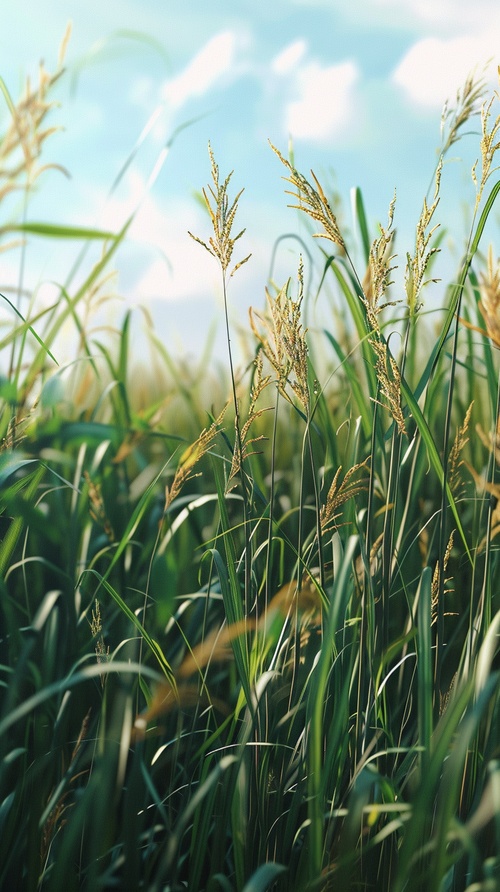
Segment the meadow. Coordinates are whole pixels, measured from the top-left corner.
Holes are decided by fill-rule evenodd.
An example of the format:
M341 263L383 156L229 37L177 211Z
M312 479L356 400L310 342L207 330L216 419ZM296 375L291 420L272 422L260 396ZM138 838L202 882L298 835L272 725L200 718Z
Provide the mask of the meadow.
M70 279L51 306L2 294L0 429L0 889L39 892L90 890L245 892L323 890L378 890L382 892L491 892L500 888L500 765L499 420L500 266L484 232L498 213L499 98L471 76L443 115L441 148L411 246L395 249L396 201L388 209L386 222L372 232L359 189L356 193L355 233L343 234L326 187L275 146L276 174L285 178L286 201L310 228L307 249L314 258L319 289L312 294L301 259L286 283L264 282L265 300L250 313L245 361L233 356L229 303L247 253L237 219L241 197L209 146L205 186L206 231L191 234L219 266L229 347L224 374L205 356L197 363L174 358L159 332L151 332L149 361L137 376L128 312L114 338L92 330L88 316L106 295L117 249L126 250L127 223L118 234L1 218L2 251L21 238L83 239L102 248L77 285ZM16 103L1 83L5 109L0 144L0 199L40 188L50 159L51 88L58 77L42 70L40 80ZM478 132L470 231L452 280L436 283L435 265L444 243L438 208L450 150L470 128ZM321 328L307 329L307 309L320 293L333 305ZM74 360L58 366L58 338L68 325L78 334ZM426 288L431 280L440 306L426 310ZM396 263L403 263L402 286L392 283Z

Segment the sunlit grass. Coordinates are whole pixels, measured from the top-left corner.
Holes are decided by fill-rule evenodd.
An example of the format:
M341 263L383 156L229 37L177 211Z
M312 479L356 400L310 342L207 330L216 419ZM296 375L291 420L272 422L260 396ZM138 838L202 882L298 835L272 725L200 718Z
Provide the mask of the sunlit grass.
M1 543L0 887L25 890L274 890L337 889L490 892L500 883L498 639L500 626L498 579L498 262L494 246L483 263L483 234L500 189L495 177L496 105L470 80L444 117L443 149L406 258L403 294L394 287L396 201L389 206L387 222L371 236L361 193L356 192L356 228L362 236L361 262L340 227L333 203L315 175L306 177L277 149L295 204L313 224L320 291L329 282L343 306L343 329L308 330L305 318L309 294L301 263L251 311L248 355L239 370L231 350L230 303L241 260L230 277L235 242L246 255L230 175L222 179L210 148L207 230L194 236L221 267L228 337L228 372L218 377L207 356L198 367L174 358L158 333L151 333L150 358L138 374L131 348L131 315L126 313L115 341L91 330L83 312L107 293L112 260L132 221L115 234L7 220L0 232L44 237L100 240L103 254L78 286L66 283L55 306L25 313L10 299L1 341L0 464ZM477 195L468 242L452 283L441 283L444 307L436 333L424 305L440 246L439 197L447 185L443 158L483 102ZM37 128L50 106L45 92L8 106L12 121L3 138L0 158L8 158L11 127L29 112L33 124L18 132L21 163L0 170L8 188L32 189ZM78 335L74 362L57 367L57 335L70 322Z

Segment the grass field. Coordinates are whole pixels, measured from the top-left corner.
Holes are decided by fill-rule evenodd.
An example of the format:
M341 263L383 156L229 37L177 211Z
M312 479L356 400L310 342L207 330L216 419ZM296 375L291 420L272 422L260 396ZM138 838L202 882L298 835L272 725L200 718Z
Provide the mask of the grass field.
M3 296L0 396L0 675L0 889L32 892L110 889L227 892L354 890L393 892L492 892L500 888L500 721L499 424L500 270L496 248L483 244L486 225L498 212L495 154L500 146L499 100L471 78L447 112L439 161L410 246L395 247L396 203L378 232L371 233L360 192L356 194L356 231L352 244L342 232L324 187L275 147L277 177L284 175L288 201L307 222L321 291L333 306L321 329L306 328L307 307L317 297L305 286L302 261L286 283L268 283L265 302L249 316L249 353L243 362L232 355L229 306L246 253L231 176L220 172L212 148L207 159L206 231L192 235L220 267L228 336L227 372L222 376L207 360L196 368L172 357L160 334L152 335L148 370L138 378L131 349L131 315L109 342L86 323L89 309L106 296L115 253L127 234L43 226L2 218L3 248L10 238L78 238L102 245L102 253L76 286L69 280L51 307ZM438 200L447 183L443 160L473 121L479 131L472 226L452 282L439 282L440 306L425 308L426 287L443 244ZM17 104L2 90L10 114L0 142L0 198L20 189L27 200L48 162L51 76L47 75ZM79 336L73 362L57 366L58 337L69 324ZM401 289L390 282L397 262L406 268Z

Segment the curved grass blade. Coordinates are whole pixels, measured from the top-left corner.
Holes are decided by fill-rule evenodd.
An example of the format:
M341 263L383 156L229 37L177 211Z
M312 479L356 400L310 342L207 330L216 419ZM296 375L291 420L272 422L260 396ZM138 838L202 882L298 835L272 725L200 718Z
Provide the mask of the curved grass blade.
M31 221L27 221L22 223L10 224L0 227L0 234L11 232L17 232L30 234L42 237L62 239L105 240L115 239L117 236L114 232L94 228L82 227Z
M104 675L116 673L126 676L146 676L153 681L158 682L163 681L164 677L154 670L141 664L128 661L110 661L89 666L77 671L72 670L65 676L57 681L45 686L34 694L24 700L0 720L0 738L20 720L25 718L41 705L55 696L63 694L67 691L93 678L99 679Z
M427 450L430 462L438 478L441 488L445 483L445 475L442 463L437 450L430 430L426 420L418 404L416 397L412 392L405 379L401 376L401 389ZM447 480L446 481L446 491L447 499L457 526L457 530L463 542L469 562L473 565L473 560L457 508L456 503Z
M31 333L42 349L52 360L57 365L59 365L56 359L48 347L37 333L30 323L25 319L18 309L4 294L0 293L0 297L7 302L21 320L23 324L24 328L17 328L13 334L13 339L17 339L23 332L28 331ZM0 348L6 345L6 340L0 345Z

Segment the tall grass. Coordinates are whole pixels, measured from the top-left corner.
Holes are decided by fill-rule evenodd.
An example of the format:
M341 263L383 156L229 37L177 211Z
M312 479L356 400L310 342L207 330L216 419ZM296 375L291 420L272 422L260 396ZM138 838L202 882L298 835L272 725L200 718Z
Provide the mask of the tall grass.
M241 192L231 199L231 176L222 179L210 149L211 185L205 193L211 232L194 235L219 265L226 309L228 378L214 383L211 406L202 405L196 389L211 371L202 367L193 381L156 338L151 344L155 375L137 394L130 350L130 315L124 318L117 351L84 330L80 309L101 281L130 222L117 234L39 226L37 235L100 239L103 255L78 288L67 283L56 306L23 314L11 300L3 348L0 473L1 545L0 887L27 890L239 890L370 889L394 892L498 889L500 860L498 505L498 262L480 254L484 230L500 189L493 170L500 121L480 85L468 79L454 109L445 111L442 153L407 256L403 301L393 287L395 202L373 239L359 190L355 204L362 249L359 263L316 176L307 178L276 148L295 208L314 224L321 289L330 280L343 304L344 331L308 331L303 318L309 300L302 265L281 288L268 285L265 308L251 311L254 351L242 373L233 359L228 308L237 280L229 274L235 242L234 230ZM472 117L481 114L480 162L474 172L477 193L470 236L453 284L442 288L443 309L433 332L422 309L440 243L437 223L444 157ZM11 124L2 140L2 159L20 147L24 162L0 170L9 188L31 189L33 172L24 134L39 132L52 78L11 108ZM67 370L55 366L54 342L68 318L81 334L78 356ZM35 232L26 218L2 231ZM394 330L400 334L401 354L393 352Z

